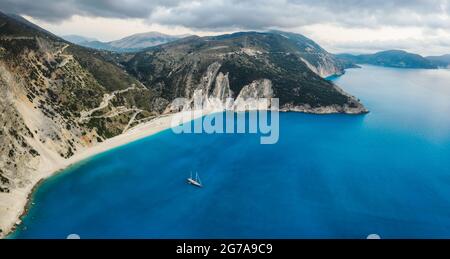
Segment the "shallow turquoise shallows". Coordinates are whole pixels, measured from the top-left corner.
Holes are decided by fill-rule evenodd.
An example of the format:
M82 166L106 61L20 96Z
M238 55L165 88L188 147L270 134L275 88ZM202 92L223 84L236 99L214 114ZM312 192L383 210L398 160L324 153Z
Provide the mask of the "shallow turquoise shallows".
M70 234L77 234L84 238L365 238L370 234L377 234L384 238L450 238L450 70L408 70L365 66L361 69L350 69L344 76L332 80L347 91L359 97L372 113L365 115L313 115L294 113L280 114L280 139L277 145L259 145L260 136L251 134L239 135L175 134L169 130L99 155L47 180L36 192L29 213L11 238L65 238ZM190 171L199 172L204 188L196 188L185 183Z

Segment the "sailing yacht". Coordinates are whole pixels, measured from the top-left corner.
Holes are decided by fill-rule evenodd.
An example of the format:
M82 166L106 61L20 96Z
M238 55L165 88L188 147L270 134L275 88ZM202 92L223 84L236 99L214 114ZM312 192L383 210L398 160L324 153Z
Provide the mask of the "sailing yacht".
M197 187L203 187L201 183L200 179L197 172L196 171L195 180L192 176L192 171L191 174L189 178L187 180L188 183Z

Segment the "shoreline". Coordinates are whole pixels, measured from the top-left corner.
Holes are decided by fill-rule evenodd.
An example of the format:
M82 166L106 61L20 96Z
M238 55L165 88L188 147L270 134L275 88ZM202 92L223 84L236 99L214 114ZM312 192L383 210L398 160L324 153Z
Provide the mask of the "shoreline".
M84 161L90 158L105 152L128 144L136 141L156 134L168 129L172 128L172 119L176 116L182 116L184 123L194 120L209 113L210 112L197 113L189 111L188 112L176 113L162 115L140 125L135 126L124 133L106 140L101 143L84 149L68 159L62 159L48 170L35 170L35 176L31 179L31 183L22 189L15 190L2 200L6 202L6 208L7 214L0 218L1 223L5 226L0 233L0 239L10 236L17 228L21 224L23 217L27 215L29 208L32 204L32 198L34 193L45 180L62 172L71 166Z
M167 114L162 115L140 125L135 126L124 133L116 136L96 145L84 149L68 159L62 159L50 168L45 168L45 170L36 170L35 175L30 184L20 190L15 190L16 193L7 197L12 205L6 209L12 209L5 218L0 218L0 227L2 224L6 226L0 234L0 239L10 236L22 222L22 219L28 214L29 208L32 205L33 195L42 183L49 178L54 176L62 172L68 168L76 164L103 153L139 140L156 134L168 129L172 128L172 119L176 116L181 116L182 122L186 123L215 112L223 112L216 110L204 110L200 111L189 111ZM341 114L352 115L363 115L368 112L348 113L331 109L316 110L312 109L302 109L289 109L279 110L279 112L289 112L320 115ZM7 222L6 224L1 221Z
M23 217L25 217L28 213L30 208L33 204L33 196L34 194L41 185L49 178L62 172L64 170L60 170L56 172L55 172L51 175L49 177L40 179L32 188L27 197L26 203L22 212L20 216L19 217L19 221L22 222ZM2 238L7 238L15 232L19 226L18 224L14 224L9 231L2 236Z

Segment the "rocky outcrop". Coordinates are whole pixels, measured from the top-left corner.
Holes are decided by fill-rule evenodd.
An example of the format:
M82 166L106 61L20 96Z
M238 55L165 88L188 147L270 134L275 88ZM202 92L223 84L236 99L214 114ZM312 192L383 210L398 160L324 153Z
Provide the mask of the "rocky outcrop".
M184 110L201 109L208 111L218 111L227 110L238 111L276 109L283 112L291 111L318 114L330 114L335 113L358 114L367 113L368 111L355 97L348 94L336 85L330 86L337 92L348 98L348 102L342 105L335 104L331 105L314 107L308 104L295 105L294 103L286 103L279 107L272 107L271 98L278 98L273 88L272 80L264 78L255 80L249 84L244 86L235 94L231 89L229 80L230 74L223 74L220 70L222 65L218 62L212 62L207 68L198 85L193 87L193 92L186 95L192 97L188 99L182 99L172 103L166 110L167 113ZM195 108L196 102L198 106Z
M269 109L271 108L271 99L275 97L274 92L272 86L272 82L268 79L259 79L261 80L256 80L242 88L239 94L236 98L233 109L237 111Z
M285 112L290 112L288 111L316 114L335 114L339 113L352 114L362 114L370 112L364 107L364 106L356 104L353 108L351 105L346 105L342 106L336 105L316 107L312 107L308 105L301 105L297 106L290 104L285 104L280 110L280 111Z

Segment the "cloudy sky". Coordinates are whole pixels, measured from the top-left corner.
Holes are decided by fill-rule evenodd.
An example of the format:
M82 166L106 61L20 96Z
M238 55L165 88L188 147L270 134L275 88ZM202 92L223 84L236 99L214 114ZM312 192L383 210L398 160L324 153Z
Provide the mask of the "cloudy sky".
M256 30L279 29L305 34L332 52L350 52L357 53L372 52L385 49L402 49L419 53L425 55L450 53L450 0L299 0L95 0L0 0L0 9L4 12L21 14L41 26L59 35L76 34L95 38L105 41L114 40L137 32L156 31L172 34L181 34L188 33L201 35L219 34L242 30Z

